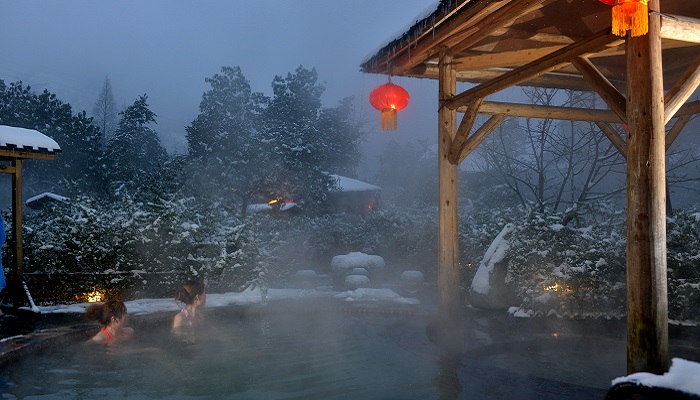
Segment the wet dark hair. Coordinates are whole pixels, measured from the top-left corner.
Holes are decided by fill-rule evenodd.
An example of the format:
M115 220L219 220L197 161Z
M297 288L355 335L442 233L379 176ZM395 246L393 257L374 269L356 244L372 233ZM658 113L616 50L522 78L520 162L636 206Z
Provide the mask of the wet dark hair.
M92 320L96 320L106 327L110 322L112 317L119 318L123 318L127 313L127 309L125 303L120 300L116 300L112 299L102 304L94 304L88 307L85 311L85 318Z
M202 295L205 290L204 284L200 281L190 280L185 283L175 294L175 300L180 301L187 305L193 304L197 295Z

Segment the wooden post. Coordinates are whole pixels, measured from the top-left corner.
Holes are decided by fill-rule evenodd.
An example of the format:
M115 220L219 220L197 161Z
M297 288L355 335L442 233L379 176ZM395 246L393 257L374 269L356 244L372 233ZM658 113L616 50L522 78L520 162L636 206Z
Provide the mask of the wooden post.
M23 161L19 158L11 162L14 169L12 176L12 209L13 219L12 224L14 255L12 267L12 277L9 283L8 287L14 308L18 308L20 295L22 290L23 274L22 220L22 167Z
M627 66L627 121L628 127L627 150L627 321L627 373L646 372L661 374L668 370L668 319L666 241L664 99L659 14L649 14L649 33L639 37L628 37L626 50ZM649 11L659 11L659 0L650 0Z
M450 338L459 340L457 334L461 318L460 281L458 257L458 243L457 178L458 166L449 161L449 154L456 131L457 123L457 112L444 106L446 101L456 94L456 73L452 64L452 56L443 55L440 59L439 66L439 106L438 117L439 123L438 132L439 204L438 271L439 311L440 322L444 328L450 329ZM453 339L452 344L458 344Z

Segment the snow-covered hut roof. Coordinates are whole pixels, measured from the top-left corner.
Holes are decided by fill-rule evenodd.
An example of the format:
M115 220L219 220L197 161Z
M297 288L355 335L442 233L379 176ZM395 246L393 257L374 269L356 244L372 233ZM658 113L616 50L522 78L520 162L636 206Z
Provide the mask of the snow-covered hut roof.
M69 201L69 198L50 192L45 192L32 197L31 197L25 201L25 205L33 209L40 209L47 203L51 201L57 201L55 202L65 203Z
M31 158L54 159L57 152L61 151L60 146L54 140L40 132L30 129L0 125L0 158L7 158L11 159L22 158Z
M381 191L381 187L360 181L355 179L333 174L332 176L336 181L337 179L338 187L337 191L342 192L351 192L374 191Z

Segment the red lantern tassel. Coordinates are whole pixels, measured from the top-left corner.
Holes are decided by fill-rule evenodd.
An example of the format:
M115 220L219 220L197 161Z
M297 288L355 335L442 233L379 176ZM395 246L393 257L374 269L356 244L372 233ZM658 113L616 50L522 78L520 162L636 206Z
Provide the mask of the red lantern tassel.
M617 0L615 5L612 10L612 33L619 36L625 36L628 29L633 37L644 35L648 32L648 0Z
M381 113L381 130L386 130L397 131L397 113L395 109L389 108L384 108Z

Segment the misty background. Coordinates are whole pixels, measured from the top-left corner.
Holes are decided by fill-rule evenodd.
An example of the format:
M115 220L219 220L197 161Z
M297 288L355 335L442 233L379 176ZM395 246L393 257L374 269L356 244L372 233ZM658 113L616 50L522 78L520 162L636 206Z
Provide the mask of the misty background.
M408 270L419 270L433 283L437 275L437 82L394 77L411 95L411 103L399 113L397 132L379 132L379 112L369 106L368 93L387 78L358 72L362 61L436 7L429 1L361 1L330 3L316 0L259 2L219 1L192 2L168 0L143 2L41 1L2 1L0 14L0 124L36 129L54 138L63 148L56 161L27 161L24 176L24 198L49 190L71 198L25 215L25 265L38 290L61 288L60 292L36 294L37 298L79 301L86 288L110 283L108 290L132 298L165 291L188 275L206 279L210 287L223 291L266 285L285 285L298 269L328 273L331 257L352 252L381 255L387 262L387 278ZM553 308L562 314L619 316L624 312L625 180L624 161L594 123L508 118L461 167L459 224L463 290L465 294L486 250L506 224L514 224L503 279L513 303L537 314ZM698 318L688 305L700 302L700 273L693 263L700 245L697 206L699 183L697 122L690 122L668 154L670 196L669 263L674 318ZM381 206L369 214L334 212L327 201L335 186L328 173L358 178L382 187ZM493 96L493 100L593 108L605 107L593 93L516 87ZM290 200L302 204L302 215L250 215L248 205L272 199ZM2 212L9 224L9 176L2 176ZM98 105L104 100L121 114L110 113L111 127L102 124ZM53 285L41 284L47 279L65 279Z

